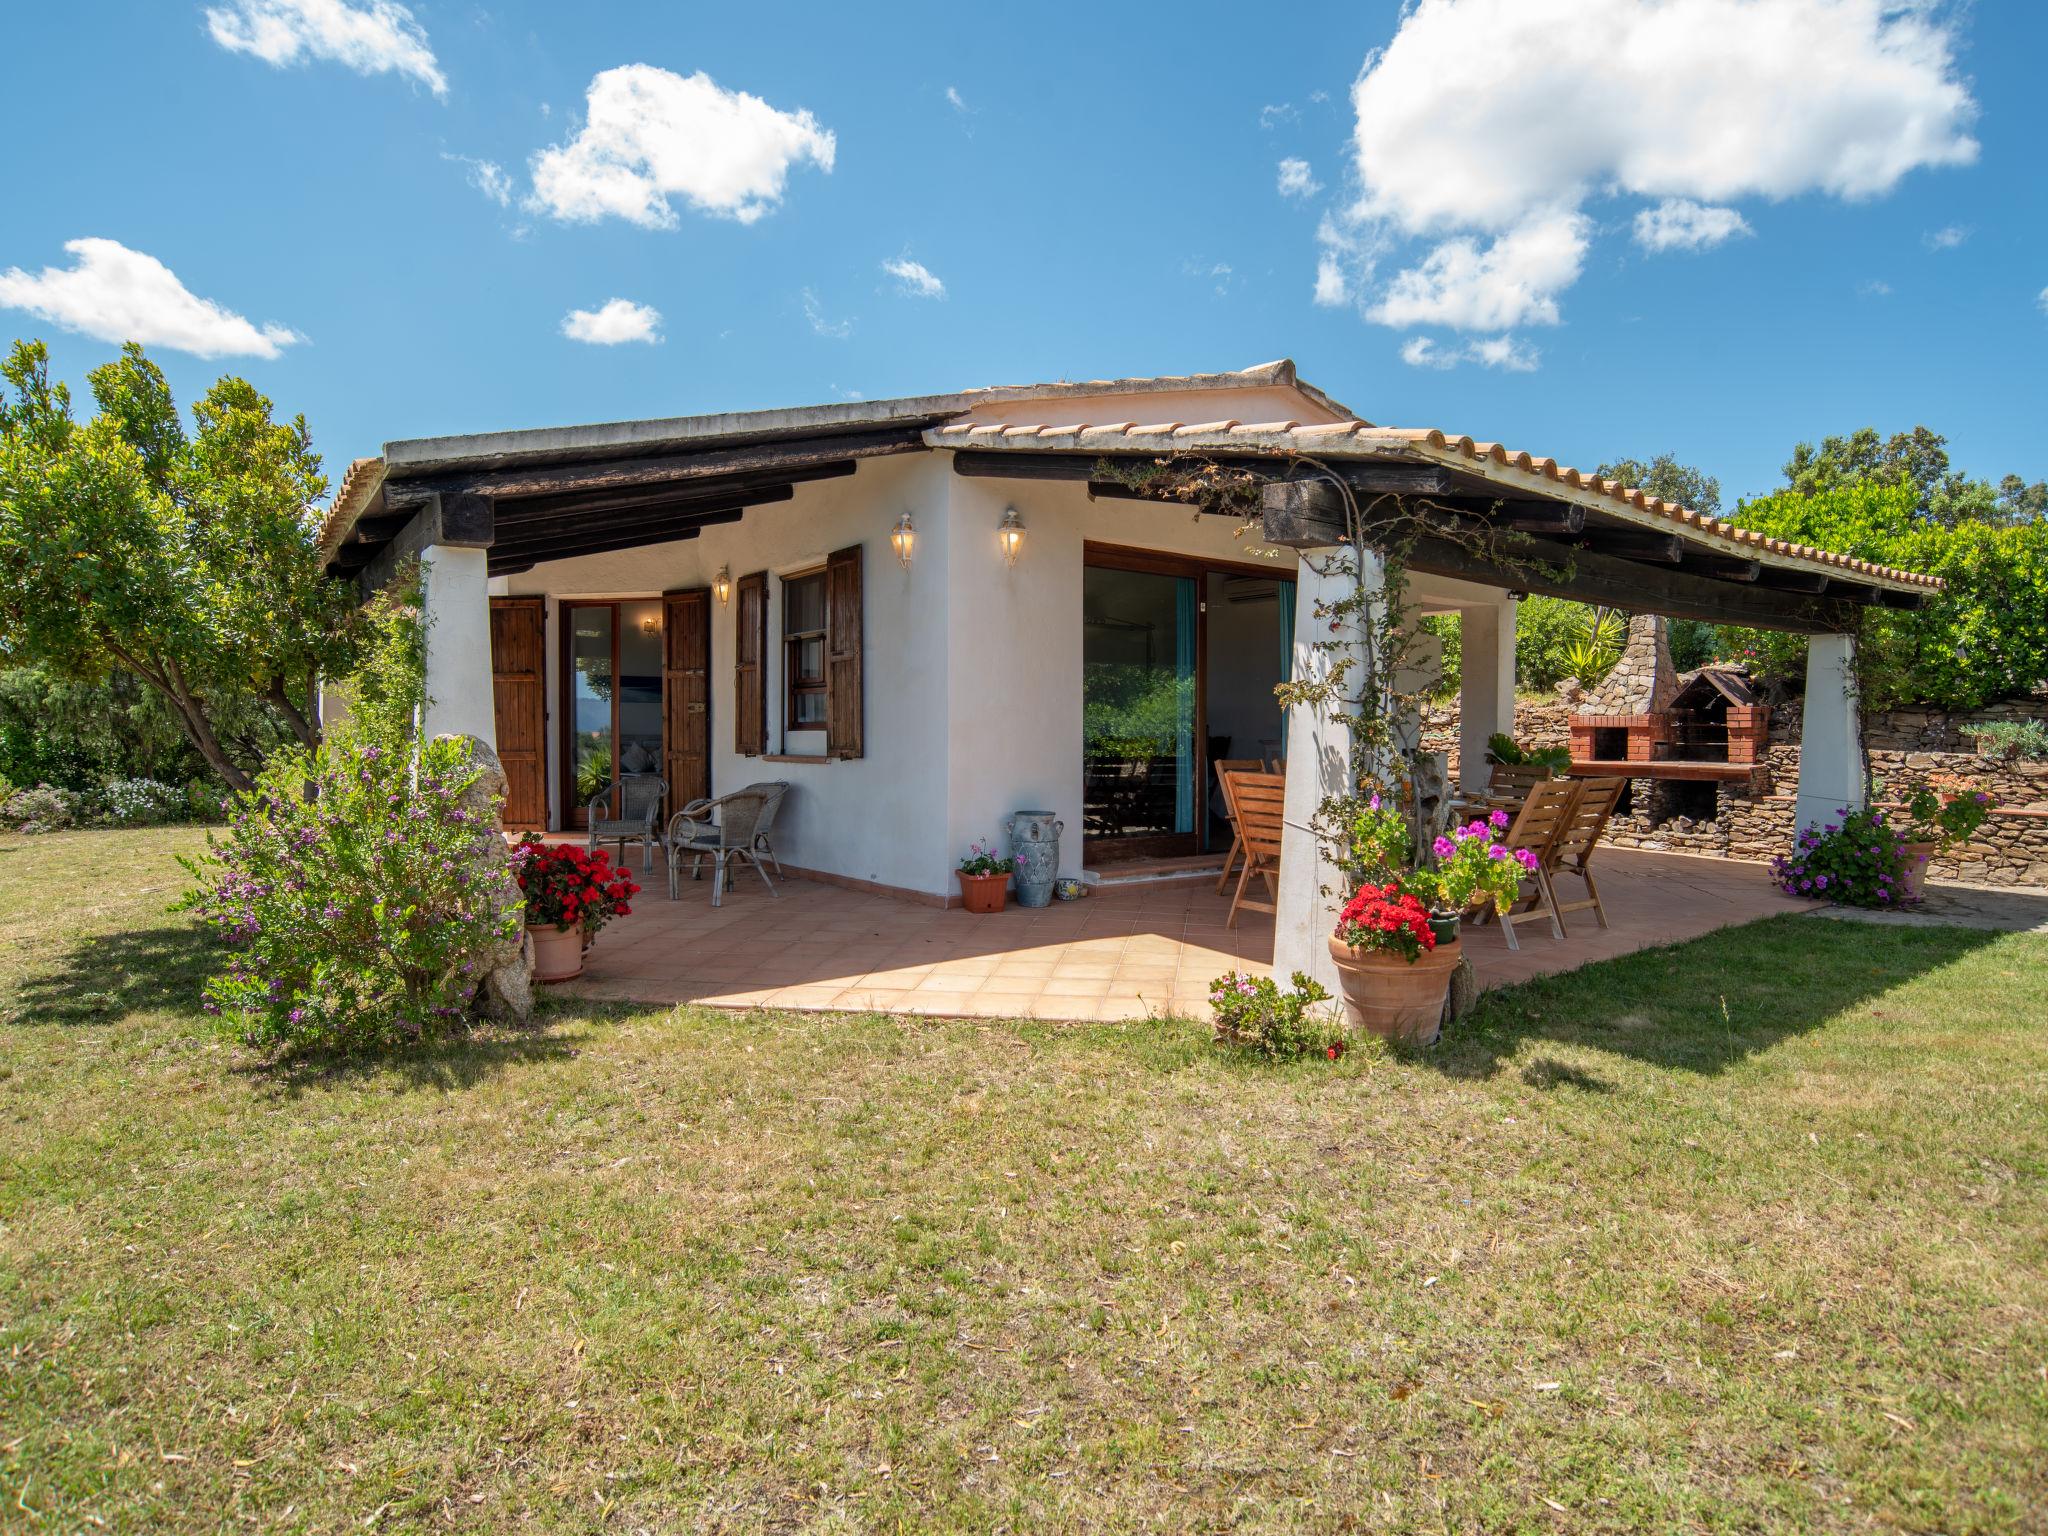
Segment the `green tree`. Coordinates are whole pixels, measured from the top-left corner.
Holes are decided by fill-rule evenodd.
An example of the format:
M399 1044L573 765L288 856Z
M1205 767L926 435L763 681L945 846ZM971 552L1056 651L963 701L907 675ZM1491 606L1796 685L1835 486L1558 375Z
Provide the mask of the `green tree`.
M1718 479L1693 466L1681 463L1670 452L1658 455L1646 464L1640 460L1626 459L1600 465L1595 472L1604 479L1616 480L1661 498L1709 515L1718 515L1721 507L1721 491Z
M233 788L246 789L268 745L283 735L316 744L310 699L316 676L348 670L361 628L350 588L325 576L317 544L317 505L327 487L302 417L277 422L270 402L243 379L224 376L195 407L188 434L162 373L135 344L87 377L98 410L88 421L74 419L69 388L49 380L47 350L40 342L17 342L0 372L11 391L0 391L0 662L44 666L52 675L94 682L121 668L159 691L193 749ZM267 729L235 728L251 707Z
M1784 468L1788 490L1811 496L1863 481L1912 487L1917 515L1948 528L1975 522L2006 527L2039 519L2048 508L2048 482L2026 482L2020 475L2007 474L1995 488L1987 481L1974 479L1952 467L1944 436L1922 425L1884 439L1874 427L1864 427L1846 435L1825 437L1817 449L1812 443L1799 443Z

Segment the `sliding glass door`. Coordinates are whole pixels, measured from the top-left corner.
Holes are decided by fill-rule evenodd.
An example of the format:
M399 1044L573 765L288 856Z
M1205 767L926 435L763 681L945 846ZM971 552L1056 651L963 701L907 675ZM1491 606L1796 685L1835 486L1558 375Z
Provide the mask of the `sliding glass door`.
M1090 564L1083 571L1084 809L1087 858L1092 862L1103 858L1169 856L1196 852L1200 841L1199 672L1202 607L1194 576Z

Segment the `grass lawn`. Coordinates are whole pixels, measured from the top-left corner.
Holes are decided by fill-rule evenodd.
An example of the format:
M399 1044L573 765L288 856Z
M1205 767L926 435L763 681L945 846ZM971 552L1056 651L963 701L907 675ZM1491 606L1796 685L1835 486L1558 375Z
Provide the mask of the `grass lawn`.
M168 903L196 833L0 835L0 1529L12 1531L819 1530L2041 1531L2048 1488L2048 940L1783 918L1501 993L1435 1053L1275 1068L1218 1056L1195 1022L1080 1027L562 1007L533 1034L497 1034L383 1064L267 1066L211 1036L193 1003L205 953Z

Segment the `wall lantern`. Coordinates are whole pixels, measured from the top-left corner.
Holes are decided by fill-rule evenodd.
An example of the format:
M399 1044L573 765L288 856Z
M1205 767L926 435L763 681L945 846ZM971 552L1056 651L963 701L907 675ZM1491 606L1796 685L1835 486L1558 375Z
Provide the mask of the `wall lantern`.
M906 569L911 566L914 548L915 531L912 513L906 509L899 517L889 537L890 542L901 565Z
M1007 565L1014 566L1021 549L1024 533L1024 525L1015 508L1011 507L1006 509L999 526L999 542Z
M721 606L729 601L732 583L729 567L722 565L713 582L716 597Z

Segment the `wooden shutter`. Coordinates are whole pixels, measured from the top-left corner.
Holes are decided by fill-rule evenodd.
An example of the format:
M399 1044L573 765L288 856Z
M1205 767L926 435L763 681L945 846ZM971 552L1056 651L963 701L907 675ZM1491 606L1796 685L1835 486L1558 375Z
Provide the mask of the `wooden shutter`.
M709 588L664 594L664 657L663 680L664 774L669 787L669 814L710 793L709 726Z
M759 756L767 751L768 728L765 662L768 620L768 577L765 571L742 576L736 583L735 688L735 752L745 756Z
M493 597L489 606L493 677L493 697L498 756L507 778L507 793L501 816L502 825L512 830L544 830L546 823L546 767L544 751L544 603L540 597Z
M859 545L831 553L827 566L827 751L835 757L857 758L863 755L863 660L862 551Z

